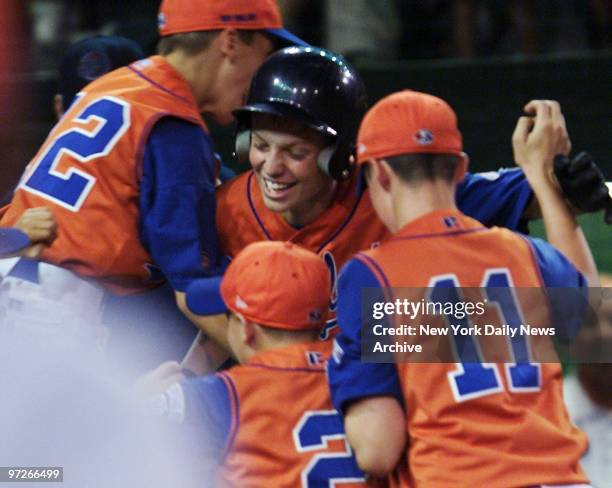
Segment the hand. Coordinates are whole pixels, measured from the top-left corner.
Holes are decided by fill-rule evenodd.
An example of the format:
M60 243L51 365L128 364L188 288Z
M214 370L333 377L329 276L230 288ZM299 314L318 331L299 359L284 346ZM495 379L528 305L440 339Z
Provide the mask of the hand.
M555 157L554 172L566 198L574 207L583 212L595 212L606 209L606 223L612 223L612 200L602 172L589 153L581 152L571 160L564 156Z
M180 364L175 361L169 361L162 364L154 370L147 373L138 380L136 384L136 387L139 392L146 395L151 395L165 392L172 384L180 382L186 379L186 376Z
M52 213L47 207L37 207L27 209L20 217L14 226L27 234L33 244L40 243L44 243L48 245L56 238L57 232L57 226Z
M515 161L523 170L528 179L545 177L553 182L553 160L556 155L561 154L567 155L571 149L571 143L566 129L565 120L561 112L560 106L557 101L537 100L528 103L523 109L534 117L524 116L519 119L513 134L512 139Z
M31 259L38 259L40 256L45 246L45 245L41 243L37 243L29 246L21 251L19 252L19 256Z

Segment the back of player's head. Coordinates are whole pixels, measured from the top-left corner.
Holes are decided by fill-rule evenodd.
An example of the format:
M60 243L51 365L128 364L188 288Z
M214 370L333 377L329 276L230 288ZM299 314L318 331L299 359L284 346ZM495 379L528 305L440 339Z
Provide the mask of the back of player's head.
M129 39L116 36L94 36L80 41L70 46L66 51L60 64L59 79L59 92L62 96L64 108L69 107L77 93L87 84L101 76L113 70L127 65L137 60L146 57L137 43Z
M372 159L385 159L401 179L408 181L442 179L452 181L458 161L466 156L462 151L462 137L457 125L457 118L452 108L443 100L432 95L409 90L405 90L390 95L382 99L371 108L365 116L360 127L358 137L357 162L362 165Z
M320 153L318 163L322 170L334 178L347 177L349 168L349 159L354 150L359 122L367 107L366 91L362 79L354 68L347 63L341 55L320 48L310 47L290 47L274 53L258 70L252 81L246 105L234 112L239 124L239 132L236 143L236 155L240 161L247 162L250 140L251 118L253 114L267 114L296 121L329 137L335 142Z
M238 30L242 41L250 45L252 34L259 31L263 33L273 40L278 48L293 45L308 45L307 43L283 28L281 15L276 0L162 0L158 16L159 33L162 38L158 49L161 54L167 54L179 47L190 54L206 48L216 33L224 29L234 28Z
M241 251L230 264L223 278L211 278L198 280L188 287L186 299L188 308L195 314L204 315L214 315L226 312L228 309L250 321L270 328L295 331L318 330L323 326L327 316L329 306L331 289L329 273L322 259L314 253L288 242L276 242L264 241L251 244Z

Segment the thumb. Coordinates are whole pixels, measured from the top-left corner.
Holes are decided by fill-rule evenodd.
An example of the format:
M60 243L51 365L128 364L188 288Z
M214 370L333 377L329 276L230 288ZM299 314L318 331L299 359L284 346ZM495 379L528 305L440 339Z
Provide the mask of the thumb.
M532 118L523 116L519 118L513 133L512 138L513 143L525 141L530 131L533 126L533 122Z
M23 257L31 259L36 259L41 256L40 255L42 252L44 245L43 243L38 243L30 246L21 251L20 254Z

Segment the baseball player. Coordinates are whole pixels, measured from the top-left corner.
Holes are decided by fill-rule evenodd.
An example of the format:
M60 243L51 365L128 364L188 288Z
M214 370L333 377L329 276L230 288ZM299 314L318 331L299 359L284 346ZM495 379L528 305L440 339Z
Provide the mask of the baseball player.
M139 45L130 39L118 36L107 36L98 35L81 40L72 45L66 50L59 68L59 92L54 96L53 107L58 120L62 117L66 110L72 103L77 95L86 85L103 75L118 68L128 65L145 57L144 53ZM219 172L220 181L225 181L236 175L229 167L221 164Z
M80 90L92 81L113 70L145 57L141 49L134 41L118 36L102 36L98 35L81 40L68 47L62 57L59 68L58 90L53 99L52 105L58 121L71 104ZM9 192L1 198L2 206L8 205L12 196L14 189ZM4 208L0 210L0 216L5 210Z
M229 310L228 340L235 355L241 364L221 373L187 380L172 386L155 401L159 410L170 419L202 433L220 466L211 487L282 487L365 486L365 476L358 468L345 440L339 415L331 406L324 368L329 348L317 338L328 312L330 280L328 270L317 255L291 243L275 242L258 242L248 246L232 261L223 277L198 280L191 285L187 294L187 304L195 314L218 314Z
M213 146L201 113L224 125L233 120L232 111L238 106L255 70L277 46L302 42L283 29L277 5L273 0L211 2L179 0L165 0L160 7L160 54L100 77L84 89L51 133L26 171L8 209L1 220L2 225L12 225L24 209L42 205L51 206L59 229L57 240L42 252L42 260L70 271L76 280L91 280L111 297L136 296L157 287L167 278L175 291L179 304L183 304L185 287L195 278L218 273L221 267L215 230L214 186L216 173ZM124 314L120 312L113 315L117 320ZM154 300L141 300L154 306Z
M59 69L59 91L54 98L54 108L58 121L74 101L80 91L88 84L103 75L116 69L130 64L145 57L144 53L137 43L129 39L118 36L105 36L97 35L77 42L68 47L62 58Z
M354 149L358 124L366 108L366 94L360 76L340 55L316 48L293 48L277 52L264 63L253 79L246 106L236 111L239 127L235 153L241 161L250 162L252 169L220 187L217 197L217 224L222 250L232 257L249 243L264 240L289 240L319 254L328 266L332 279L332 295L335 295L337 271L354 253L377 245L389 236L389 232L376 216L368 197L368 190L362 183L361 174L352 167L350 159ZM531 211L532 191L519 168L483 174L468 174L458 187L456 197L459 208L486 225L500 225L513 229L520 228ZM220 343L225 343L224 320L195 319L201 328ZM337 302L333 297L331 318L321 336L327 337L336 325L334 310Z
M116 36L102 36L98 35L81 40L70 46L64 54L59 69L59 92L54 99L54 109L59 120L83 88L92 81L109 72L143 58L144 54L141 49L134 41ZM142 320L142 309L152 309L158 323L172 324L172 328L168 332L169 338L159 339L167 345L153 359L155 363L165 359L182 357L195 332L191 323L176 307L172 288L165 284L153 293L138 295L146 298L146 303L133 304L133 296L127 298L132 305L129 310L135 312L139 317L126 317L126 306L114 306L119 299L107 299L103 321L115 323L117 315L121 315L123 322L137 322ZM50 245L56 234L56 226L52 213L47 207L28 208L15 226L26 232L35 244L20 254L33 259L38 257L44 245ZM232 177L235 173L221 163L219 178L223 181ZM7 209L0 209L0 214ZM155 320L148 320L150 325ZM38 264L47 267L51 265Z
M532 339L508 340L506 365L486 362L486 351L471 337L460 346L457 337L448 337L456 349L455 363L398 362L385 364L361 361L360 291L365 287L384 289L394 296L398 287L425 288L429 300L452 296L470 287L483 288L489 299L488 309L513 325L515 316L528 321L543 311L551 317L562 317L558 324L568 325L572 302L551 304L515 293L521 287L576 287L597 286L598 278L592 255L581 231L551 174L554 155L566 152L569 141L558 103L551 101L531 101L524 109L534 117L521 117L513 135L514 155L540 203L550 244L495 227L488 229L456 208L454 193L468 166L454 112L443 100L421 92L403 91L384 98L366 114L359 132L358 164L364 165L372 205L393 236L378 248L359 253L345 265L339 280L338 319L340 326L328 372L334 406L343 413L347 436L362 470L380 475L391 472L392 486L437 487L583 486L588 482L578 462L586 447L586 437L570 422L562 398L561 369L558 363L536 363L530 355ZM448 320L458 321L458 316L449 315Z

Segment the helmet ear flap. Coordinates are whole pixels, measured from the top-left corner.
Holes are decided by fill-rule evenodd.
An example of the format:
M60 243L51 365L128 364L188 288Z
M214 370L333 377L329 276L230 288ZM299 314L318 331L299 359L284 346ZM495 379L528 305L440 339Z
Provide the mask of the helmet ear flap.
M321 150L318 157L318 166L324 173L337 180L347 179L350 174L351 166L350 157L352 153L352 146L343 143L339 141L335 144L327 147Z
M235 147L234 156L235 160L239 163L244 164L249 162L249 153L251 142L251 130L247 128L242 128L237 132L235 139Z
M336 151L336 144L325 147L319 153L317 161L318 165L322 172L326 174L331 176L330 167L334 154Z

